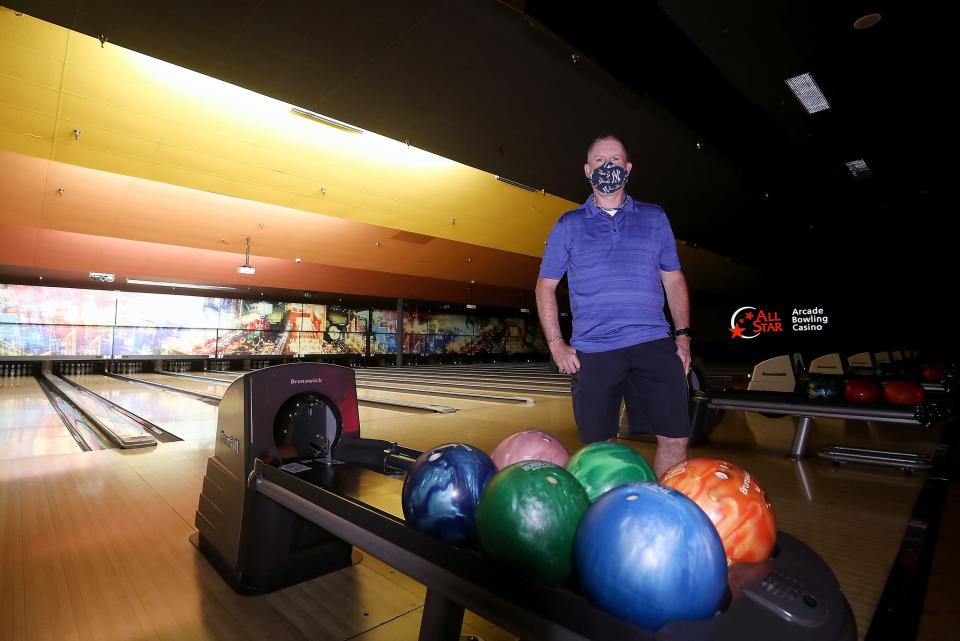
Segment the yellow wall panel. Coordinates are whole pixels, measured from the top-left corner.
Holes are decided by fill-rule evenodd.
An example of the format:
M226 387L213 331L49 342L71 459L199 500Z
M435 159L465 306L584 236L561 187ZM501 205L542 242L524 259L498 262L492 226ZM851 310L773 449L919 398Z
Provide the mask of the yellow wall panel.
M98 149L89 146L85 147L67 142L57 141L54 146L54 150L52 159L61 162L130 176L143 177L151 170L152 165L148 162Z
M55 129L57 119L53 116L3 104L0 104L0 127L13 132L18 132L52 139Z
M66 48L69 31L65 29L25 15L18 16L9 11L0 11L0 41L15 45L39 53L55 57L63 58Z
M5 75L35 84L54 89L59 89L63 67L63 61L36 53L19 47L14 47L0 40L0 75Z
M53 142L52 138L40 138L27 134L22 131L14 131L0 128L0 149L30 156L42 158L50 158L53 147Z
M138 112L156 118L165 119L169 118L170 104L148 79L135 77L119 77L109 76L77 65L67 64L64 71L62 90L66 93L86 98L95 101Z
M257 158L257 148L251 143L211 133L171 121L168 125L163 135L162 142L168 145L182 149L189 150L238 162L249 162Z
M236 163L229 160L167 145L160 144L153 159L157 164L170 165L187 170L220 176L227 179L236 172Z
M108 105L70 94L63 94L60 110L61 118L76 121L82 125L91 125L119 132L152 141L160 141L168 124L166 120L145 115L141 113Z
M298 195L314 195L319 192L321 186L317 183L300 177L281 172L271 171L245 164L238 164L233 178L238 181L267 187Z
M56 115L59 99L58 91L35 84L23 81L7 76L0 76L0 103L19 107L50 115Z
M297 195L292 193L273 188L236 181L231 181L230 191L224 192L236 197L282 206L287 206L294 201Z
M299 210L335 217L353 219L361 211L360 208L353 205L341 202L337 202L321 197L298 196L291 201L289 206Z
M160 143L100 128L65 119L60 119L56 138L57 142L82 148L91 148L117 155L126 156L143 161L151 161ZM74 134L74 130L80 130L79 140ZM131 172L123 172L129 176Z
M141 177L148 179L219 194L231 194L231 181L227 178L201 173L167 165L152 163Z
M142 67L138 62L146 56L108 42L101 46L99 39L78 32L70 31L65 53L65 59L68 64L80 66L92 71L102 74L115 77L125 77L142 75Z
M526 191L497 182L492 175L369 132L352 134L291 113L289 105L107 43L27 18L21 23L0 11L0 118L0 148L88 167L209 192L502 249L540 256L544 236L558 216L576 205L555 197ZM46 140L24 135L34 131L46 131ZM50 116L59 117L50 141ZM73 140L72 129L81 130L80 141Z

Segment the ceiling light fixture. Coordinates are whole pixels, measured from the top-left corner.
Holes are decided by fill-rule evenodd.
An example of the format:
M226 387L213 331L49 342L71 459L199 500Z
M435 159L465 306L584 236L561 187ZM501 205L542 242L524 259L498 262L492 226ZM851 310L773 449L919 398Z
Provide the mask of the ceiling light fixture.
M542 190L534 188L518 182L496 175L495 178L498 181L503 182L512 186L516 187L532 192L541 192Z
M250 236L245 237L246 244L245 263L237 267L237 273L245 275L253 275L256 271L254 267L250 263Z
M318 113L298 107L294 106L290 108L293 113L344 131L352 133L364 133L364 130L358 127Z
M141 285L161 287L168 287L188 289L215 290L235 290L235 287L204 284L181 283L177 282L157 281L127 278L126 283L132 285Z
M830 109L830 105L811 74L806 73L784 80L787 85L804 107L809 114Z

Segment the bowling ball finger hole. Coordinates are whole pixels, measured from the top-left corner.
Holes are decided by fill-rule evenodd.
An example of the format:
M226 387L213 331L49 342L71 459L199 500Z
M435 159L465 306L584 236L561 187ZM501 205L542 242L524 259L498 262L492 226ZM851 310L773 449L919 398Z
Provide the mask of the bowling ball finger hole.
M802 598L803 602L810 608L816 608L818 604L816 598L811 595L805 594Z

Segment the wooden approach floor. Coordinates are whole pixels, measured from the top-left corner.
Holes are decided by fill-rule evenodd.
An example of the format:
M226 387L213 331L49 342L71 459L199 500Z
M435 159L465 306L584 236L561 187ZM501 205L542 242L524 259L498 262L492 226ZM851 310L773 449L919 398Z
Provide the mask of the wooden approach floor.
M192 639L233 641L351 639L416 640L425 588L361 551L354 566L266 596L242 596L233 592L191 544L194 516L207 457L213 452L213 428L207 436L139 451L108 450L5 460L0 467L0 640L66 640L131 641ZM754 413L727 412L710 445L690 454L724 457L749 469L774 499L780 528L801 538L821 554L835 572L854 610L861 639L867 629L924 476L859 466L835 467L817 457L798 463L785 459L792 437L791 419L769 419ZM419 450L450 441L470 442L489 452L506 434L531 427L555 433L571 450L579 446L568 398L535 394L536 406L476 405L450 415L420 415L360 408L364 436L392 439ZM817 425L812 447L836 444L933 452L938 432L869 423L822 420ZM487 640L512 639L511 635L468 613L463 631ZM380 507L399 514L399 496L385 498ZM653 444L630 443L652 459Z

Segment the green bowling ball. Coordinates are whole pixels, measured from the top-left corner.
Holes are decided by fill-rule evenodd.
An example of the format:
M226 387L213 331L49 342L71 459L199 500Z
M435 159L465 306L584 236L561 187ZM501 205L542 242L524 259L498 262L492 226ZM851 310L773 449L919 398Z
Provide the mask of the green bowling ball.
M568 461L565 467L583 486L591 502L594 502L607 491L623 484L641 482L657 482L656 475L643 456L636 451L624 445L612 442L598 442L586 446L575 453Z
M477 540L484 555L500 564L514 568L531 579L546 585L560 585L571 576L573 545L578 525L590 502L582 486L564 468L548 462L532 460L517 463L500 470L490 481L482 493L475 515Z

